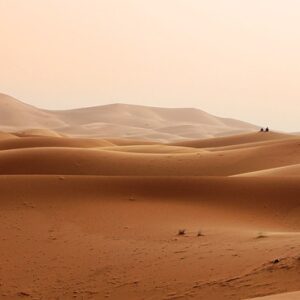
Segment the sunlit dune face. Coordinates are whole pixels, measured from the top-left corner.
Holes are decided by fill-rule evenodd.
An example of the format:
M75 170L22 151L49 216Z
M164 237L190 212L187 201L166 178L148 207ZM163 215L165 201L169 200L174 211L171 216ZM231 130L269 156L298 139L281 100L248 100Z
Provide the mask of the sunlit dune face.
M106 298L115 300L160 299L187 299L228 300L251 299L255 297L300 290L299 273L300 228L299 211L300 184L300 137L272 132L257 132L224 137L164 144L116 138L108 139L99 138L95 139L69 137L47 129L27 130L15 132L0 132L0 230L1 242L0 295L5 299L46 299L59 298L99 299ZM277 299L298 299L299 291Z

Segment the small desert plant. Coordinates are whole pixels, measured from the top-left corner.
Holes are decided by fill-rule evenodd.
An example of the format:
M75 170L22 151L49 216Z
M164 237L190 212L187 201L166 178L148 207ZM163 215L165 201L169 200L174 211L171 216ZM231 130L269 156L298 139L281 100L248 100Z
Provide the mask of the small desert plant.
M281 261L278 259L274 259L272 262L272 264L277 264Z
M130 201L135 201L136 200L133 194L131 194L129 198Z
M261 232L259 232L256 237L257 239L266 238L267 236L265 233Z
M199 237L204 236L203 232L200 230L197 232L197 236Z
M178 231L178 235L185 235L186 233L186 229L179 229Z

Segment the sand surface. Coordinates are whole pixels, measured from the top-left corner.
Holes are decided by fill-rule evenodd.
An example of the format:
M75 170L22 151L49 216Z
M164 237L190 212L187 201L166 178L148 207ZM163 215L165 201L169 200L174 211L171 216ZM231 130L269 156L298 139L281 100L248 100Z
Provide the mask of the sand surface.
M1 133L0 138L0 258L0 299L7 299L215 299L249 299L273 295L279 295L266 299L299 299L299 294L290 293L300 290L300 177L300 137L273 133L252 133L224 138L167 144L115 138L109 139L73 138L42 130L33 132ZM178 236L180 230L185 232Z
M239 120L217 117L199 109L189 108L165 108L123 104L118 103L114 104L60 111L46 110L29 105L10 96L0 93L0 130L9 131L20 131L20 135L47 136L54 136L69 135L79 137L108 138L118 138L138 140L153 140L161 142L196 139L200 137L207 138L223 135L229 135L251 131L256 131L259 127Z
M296 300L300 299L300 292L293 292L289 293L285 293L276 295L261 297L256 298L252 298L252 300Z

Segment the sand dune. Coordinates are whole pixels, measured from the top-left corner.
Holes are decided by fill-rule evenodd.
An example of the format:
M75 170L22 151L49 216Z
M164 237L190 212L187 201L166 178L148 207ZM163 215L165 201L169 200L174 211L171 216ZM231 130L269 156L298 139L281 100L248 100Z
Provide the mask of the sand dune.
M284 293L276 295L261 297L256 298L252 298L252 300L296 300L300 299L300 292L293 292L289 293ZM248 300L250 300L249 298Z
M204 124L214 126L224 126L229 127L239 126L245 129L249 129L249 124L240 121L227 119L218 118L203 111L191 108L177 108L173 109L154 107L148 107L136 105L120 104L113 104L96 107L84 108L57 112L57 115L61 116L71 124L82 124L98 122L99 120L99 116L101 116L102 122L116 124L131 126L142 128L160 128L169 124L183 123L188 124Z
M130 146L147 145L155 145L160 144L154 141L140 140L136 139L132 139L116 138L107 138L109 139L105 139L115 145L120 146Z
M147 147L136 146L126 147L119 146L114 150L110 141L55 138L25 138L19 139L7 140L0 142L0 149L9 149L0 152L0 174L50 174L103 175L118 176L122 175L135 176L229 176L280 167L292 166L300 163L299 140L291 139L284 140L275 145L266 143L261 146L224 151L205 151L201 149L178 147L163 145L159 145Z
M300 164L295 164L297 165L286 166L282 167L274 168L258 171L240 174L236 175L237 176L253 177L268 176L268 177L273 176L277 176L281 177L286 176L300 176Z
M60 134L57 132L53 130L47 129L25 129L27 130L23 130L15 133L14 134L21 137L41 136L44 137L64 137L65 135Z
M0 132L0 140L4 140L8 139L17 138L17 136L15 134L11 133L4 132Z
M278 132L271 132L267 133L263 132L254 132L254 133L226 136L228 137L220 137L208 139L195 140L187 141L172 143L172 145L199 148L225 147L226 146L235 146L245 144L262 142L267 141L278 140L290 138L295 138L295 136L293 135L277 133Z
M62 297L68 299L73 297L97 299L107 298L114 299L172 299L176 298L217 299L245 299L277 292L281 289L294 290L299 288L299 238L298 231L300 227L298 215L300 190L299 180L232 178L125 177L53 176L0 176L1 195L1 230L2 246L0 250L2 261L0 272L1 282L0 293L8 298L20 297L43 298ZM186 236L176 236L179 228L186 228ZM196 236L201 229L203 236ZM272 263L277 258L279 263Z
M300 176L289 176L298 174L300 162L300 137L275 133L250 133L229 137L172 144L122 138L98 139L57 136L52 131L42 130L0 134L0 203L1 237L0 294L3 299L150 299L180 299L237 300L300 290L299 276L300 224ZM184 229L183 236L177 233ZM280 297L298 295L288 294Z
M105 150L110 151L114 151L134 153L145 153L151 154L149 153L166 154L172 154L193 153L198 153L205 152L205 150L202 151L198 149L185 147L173 146L167 146L159 144L154 144L156 145L133 145L119 146L105 147L104 151Z
M0 94L0 107L1 129L10 131L31 130L32 135L56 136L61 133L77 137L124 138L148 140L155 140L161 142L181 140L194 138L209 137L220 135L232 134L238 132L257 131L257 126L237 120L217 117L207 113L199 109L189 108L167 108L151 107L123 104L115 104L92 107L61 111L57 111L43 110L24 103L4 94ZM47 129L53 130L47 132Z
M98 139L76 138L49 137L49 136L42 137L42 136L35 137L29 136L31 137L22 137L11 139L0 140L0 150L4 150L26 148L35 148L39 147L40 148L54 147L87 148L102 147L107 146L105 147L115 145L111 142L106 140ZM22 154L20 151L20 157ZM1 151L0 154L1 157Z
M45 111L43 111L30 105L24 103L4 94L0 94L0 110L1 128L7 130L16 131L21 129L30 128L56 128L61 127L67 125L65 123L54 115Z

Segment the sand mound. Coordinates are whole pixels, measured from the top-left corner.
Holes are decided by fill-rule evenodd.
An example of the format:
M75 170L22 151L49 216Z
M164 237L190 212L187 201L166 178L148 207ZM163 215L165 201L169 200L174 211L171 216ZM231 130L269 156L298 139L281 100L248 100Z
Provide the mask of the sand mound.
M1 128L4 130L16 131L33 128L50 129L62 133L78 137L80 136L106 138L108 137L142 139L152 139L161 142L203 137L210 137L222 134L257 130L257 127L251 124L237 120L221 118L207 113L199 109L187 108L164 108L122 104L115 104L61 111L57 111L43 110L21 102L7 95L0 94L0 110ZM52 135L55 133L45 132L41 135ZM33 132L33 135L39 135L43 132Z
M157 142L144 140L142 139L133 139L115 138L107 138L106 140L110 142L115 145L120 146L129 146L146 145L154 145L158 144Z
M299 140L284 140L280 144L272 145L265 144L264 146L258 147L225 151L198 151L194 147L191 152L186 152L181 148L170 148L166 145L158 145L155 152L152 144L147 152L146 145L141 152L141 146L128 148L134 151L129 152L127 146L122 152L122 147L118 146L115 151L105 149L97 148L98 145L106 147L106 141L89 140L85 141L73 139L51 138L44 139L40 138L22 138L24 139L8 140L0 142L0 148L7 149L0 152L0 174L60 174L93 175L108 175L113 176L125 175L132 176L136 175L143 176L228 176L291 165L300 164ZM98 149L85 149L92 146Z
M14 134L12 133L3 132L0 132L0 141L2 140L9 139L13 139L18 137Z
M1 239L0 298L17 299L24 297L36 299L64 298L97 299L177 299L240 300L287 291L300 290L299 276L300 226L300 176L287 176L300 170L300 138L285 137L271 133L267 140L262 140L258 133L230 138L232 145L200 148L122 139L91 139L45 136L8 137L0 140L0 233ZM248 176L249 171L257 174ZM270 175L256 175L265 172Z
M66 148L64 147L77 148L87 148L102 147L113 146L113 144L106 140L96 139L74 138L49 137L44 137L37 136L33 137L21 137L16 139L0 140L0 150L4 150L26 148L34 148L41 147L39 148L56 147L61 147Z
M113 104L101 106L77 109L57 112L57 115L61 116L70 123L82 124L98 122L100 115L102 122L106 123L119 124L143 128L161 128L167 124L171 125L175 125L176 122L183 122L186 124L204 124L214 126L224 126L228 127L239 126L249 130L249 124L235 120L220 118L216 117L198 109L188 108L168 108L150 107L137 105L119 104Z
M199 136L209 136L234 130L240 130L247 131L256 129L255 126L235 120L219 118L200 110L189 108L179 108L174 109L121 104L108 105L64 111L52 112L57 116L70 125L67 129L61 128L61 132L66 132L70 134L80 134L82 128L86 133L88 128L94 130L94 134L101 132L101 136L105 137L114 136L122 136L127 138L148 139L161 141L174 140ZM72 129L76 126L76 132Z
M172 143L171 145L199 148L205 148L220 147L245 144L254 143L265 141L279 140L283 139L294 138L296 137L293 135L283 134L275 132L267 132L269 133L261 132L250 133L230 136L225 137L221 137L209 139L187 141Z
M275 295L268 296L255 298L247 299L250 300L296 300L300 299L300 292L292 292L290 293L286 293Z
M20 131L14 134L18 135L16 136L25 137L35 136L52 137L63 137L64 135L58 133L52 130L48 129L27 129L25 130Z
M202 153L206 150L201 150L192 148L175 146L159 145L133 145L129 146L120 146L106 147L105 150L112 151L126 152L133 153L147 153L168 154L193 153L198 153L202 152Z
M286 166L282 167L269 169L258 171L241 174L235 175L238 176L248 177L267 176L281 176L279 177L286 176L300 176L300 164L298 164L296 165Z
M15 131L20 129L29 128L58 128L66 125L65 123L54 115L50 113L41 110L35 107L28 105L9 96L8 95L0 94L0 110L1 128L8 130Z

